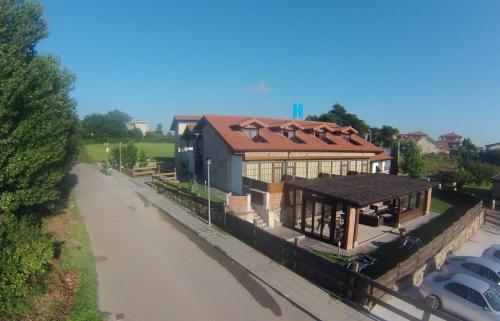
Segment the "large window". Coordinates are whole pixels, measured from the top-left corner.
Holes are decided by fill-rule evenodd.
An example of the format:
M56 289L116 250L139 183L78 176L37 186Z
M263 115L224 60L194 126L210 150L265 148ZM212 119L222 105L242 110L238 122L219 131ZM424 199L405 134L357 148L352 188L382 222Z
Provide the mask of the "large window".
M257 163L246 163L246 173L244 173L244 177L245 176L252 179L259 180L259 164Z
M272 163L270 162L262 162L264 163L260 163L260 180L266 182L272 182L273 177L272 174L272 168L273 170Z
M322 161L321 164L321 168L320 172L323 173L331 174L332 170L331 166L332 162L330 161Z
M318 172L318 162L316 161L312 161L314 162L308 162L307 177L308 178L310 179L317 178L319 173Z
M297 161L296 164L296 171L295 175L298 177L308 178L307 177L307 162L303 161Z
M335 175L339 175L341 174L340 165L340 161L332 161L332 174Z

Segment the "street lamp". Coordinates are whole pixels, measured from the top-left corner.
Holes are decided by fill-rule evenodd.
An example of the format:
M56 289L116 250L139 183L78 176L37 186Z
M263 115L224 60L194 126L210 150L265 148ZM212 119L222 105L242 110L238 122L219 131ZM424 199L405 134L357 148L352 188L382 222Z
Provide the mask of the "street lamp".
M208 216L209 226L211 226L211 203L210 184L210 171L211 159L209 158L206 159L207 163L207 171L208 197Z

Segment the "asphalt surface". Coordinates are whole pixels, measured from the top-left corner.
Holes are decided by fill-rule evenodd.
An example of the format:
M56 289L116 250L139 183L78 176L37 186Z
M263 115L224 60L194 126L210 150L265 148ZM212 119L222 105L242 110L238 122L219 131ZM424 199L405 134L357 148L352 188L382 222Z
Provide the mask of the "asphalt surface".
M97 261L99 308L120 320L149 321L166 320L312 320L309 316L261 282L253 277L221 253L144 201L127 185L110 176L100 173L94 165L80 164L75 167L73 172L77 177L76 193L78 209L83 216L91 239L93 251Z

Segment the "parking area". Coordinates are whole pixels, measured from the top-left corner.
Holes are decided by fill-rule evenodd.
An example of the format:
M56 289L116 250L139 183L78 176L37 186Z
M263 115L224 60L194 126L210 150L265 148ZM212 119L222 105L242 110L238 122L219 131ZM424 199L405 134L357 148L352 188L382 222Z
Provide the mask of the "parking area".
M487 221L483 228L476 232L471 239L464 244L461 248L453 253L453 255L466 256L473 256L480 257L485 249L494 244L500 244L500 226L488 220ZM407 303L396 298L393 297L386 302L422 320L423 311ZM396 321L400 321L408 320L382 307L377 305L372 309L371 313L384 320ZM398 291L409 297L422 302L417 288L414 287L409 289ZM438 321L443 319L433 316L428 320ZM500 211L496 214L500 215Z

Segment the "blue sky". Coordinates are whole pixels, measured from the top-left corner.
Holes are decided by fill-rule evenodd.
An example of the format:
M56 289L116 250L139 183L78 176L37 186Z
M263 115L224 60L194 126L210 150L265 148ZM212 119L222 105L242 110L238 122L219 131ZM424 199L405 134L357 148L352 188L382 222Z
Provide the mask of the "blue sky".
M168 127L174 114L246 114L266 116L291 117L293 102L303 103L305 115L324 113L334 102L339 102L373 126L392 125L404 131L423 130L434 136L453 130L482 145L500 140L500 1L294 1L290 0L276 1L94 1L42 0L52 34L38 46L41 53L53 53L61 57L62 64L74 72L77 77L73 94L78 103L77 111L81 117L94 112L106 112L115 108L125 111L135 118L151 122L153 128L159 121Z

